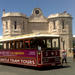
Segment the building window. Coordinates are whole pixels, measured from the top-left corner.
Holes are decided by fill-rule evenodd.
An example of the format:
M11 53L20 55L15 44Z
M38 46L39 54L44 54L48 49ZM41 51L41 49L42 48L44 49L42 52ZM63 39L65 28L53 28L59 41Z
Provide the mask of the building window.
M55 19L53 22L53 29L56 29Z
M8 29L8 22L6 20L6 29Z
M62 29L64 29L64 20L62 20Z
M14 29L17 29L17 22L15 20L14 25Z
M23 31L24 29L24 20L23 22Z
M62 41L63 45L63 51L65 48L65 41Z

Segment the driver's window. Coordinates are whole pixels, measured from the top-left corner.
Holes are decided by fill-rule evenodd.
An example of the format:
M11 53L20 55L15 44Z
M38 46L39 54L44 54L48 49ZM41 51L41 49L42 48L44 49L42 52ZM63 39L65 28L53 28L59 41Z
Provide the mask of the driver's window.
M47 39L47 48L51 48L51 40L49 39Z

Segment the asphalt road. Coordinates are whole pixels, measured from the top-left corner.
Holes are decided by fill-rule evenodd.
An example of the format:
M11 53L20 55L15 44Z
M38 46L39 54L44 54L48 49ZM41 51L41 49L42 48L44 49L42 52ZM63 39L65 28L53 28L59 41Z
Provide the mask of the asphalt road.
M0 64L0 75L75 75L75 60L73 61L72 58L68 59L68 64L66 65L65 63L63 67L47 67L39 69L37 68L28 67L22 66L10 65L4 64Z

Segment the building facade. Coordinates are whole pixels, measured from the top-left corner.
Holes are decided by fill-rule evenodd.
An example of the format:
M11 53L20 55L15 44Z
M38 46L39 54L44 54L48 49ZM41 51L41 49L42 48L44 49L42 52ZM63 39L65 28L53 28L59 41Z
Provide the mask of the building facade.
M10 37L20 35L34 33L43 33L47 34L45 33L49 34L60 35L60 46L61 50L66 50L69 56L72 52L71 50L72 48L72 16L68 13L66 11L62 13L52 14L47 17L44 16L41 9L39 8L34 8L34 10L32 12L31 16L27 17L25 14L17 12L11 12L5 13L5 10L3 10L2 22L3 24L3 37Z

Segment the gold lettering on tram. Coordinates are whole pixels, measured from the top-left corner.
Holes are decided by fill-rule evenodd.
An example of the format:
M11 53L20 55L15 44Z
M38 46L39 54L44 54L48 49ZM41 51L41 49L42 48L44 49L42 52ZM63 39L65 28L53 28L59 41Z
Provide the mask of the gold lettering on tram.
M11 52L11 54L20 55L24 55L24 52Z

